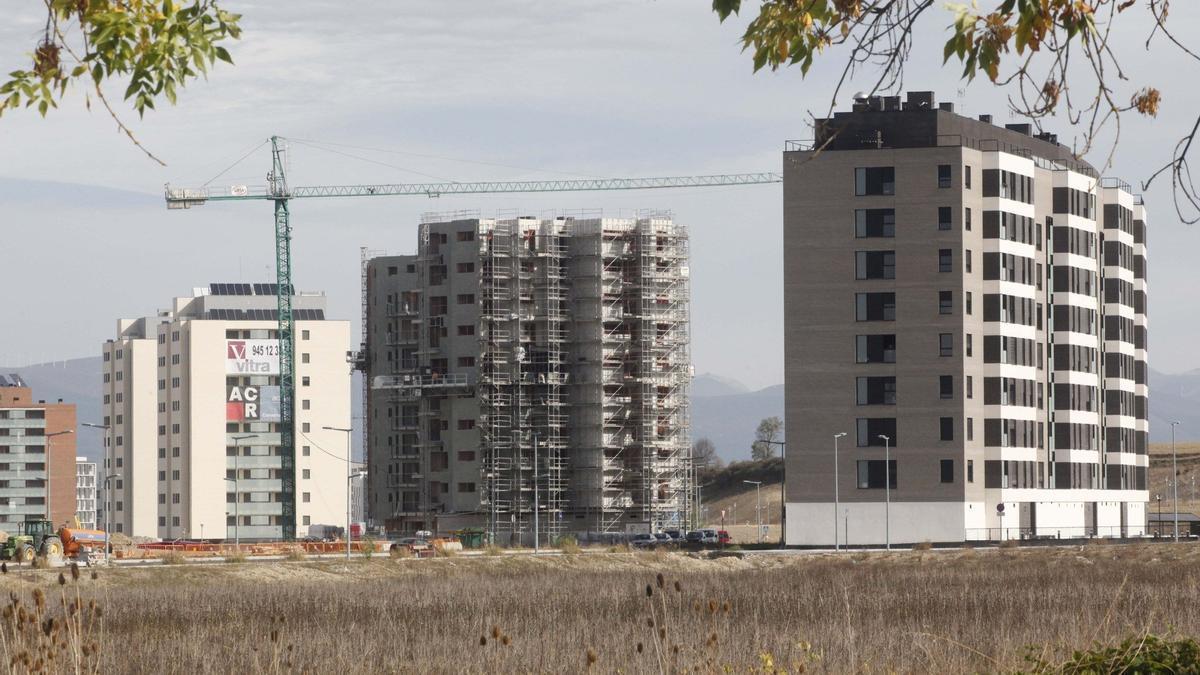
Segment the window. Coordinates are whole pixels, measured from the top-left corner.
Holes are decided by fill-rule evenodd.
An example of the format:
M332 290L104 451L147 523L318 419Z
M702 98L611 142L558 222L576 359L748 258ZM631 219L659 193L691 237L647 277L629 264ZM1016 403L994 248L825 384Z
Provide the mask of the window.
M857 465L857 484L859 489L884 489L886 483L888 488L896 490L897 482L896 460L858 460Z
M181 499L181 497L180 493L173 493L172 496L172 504L179 504Z
M895 363L896 336L892 334L886 335L856 335L856 363Z
M968 357L972 357L973 353L973 340L971 334L965 334L965 355Z
M856 321L895 321L895 293L861 293L856 295Z
M945 164L937 166L938 186L940 188L950 188L952 181L952 169L951 165Z
M180 472L177 468L176 470L172 470L172 474L171 477L173 481L177 481L180 480Z
M474 324L470 324L466 325L457 325L457 336L472 336L476 334L476 328Z
M165 527L166 525L166 517L161 515L158 519L158 523L159 527Z
M856 377L856 395L857 405L896 405L896 379L893 375L888 377Z
M862 280L871 279L895 279L895 255L894 251L856 251L856 279Z
M882 447L886 444L880 436L888 437L890 445L895 448L898 444L896 433L896 418L857 418L856 423L856 446L861 447Z
M310 386L311 382L310 377L308 376L303 376L302 379L302 386L306 386L304 387Z
M469 430L475 428L475 419L461 419L457 421L457 430Z
M895 187L895 174L894 167L872 167L868 168L855 168L855 196L878 195L893 195Z
M939 273L949 273L953 271L953 267L952 262L953 258L951 249L939 249L938 266Z
M966 420L966 440L971 441L973 440L973 418L968 417ZM968 480L973 482L973 477ZM970 464L969 467L970 470Z
M475 270L475 264L472 262L460 262L456 264L456 273L473 273Z
M953 356L953 334L949 333L941 333L939 336L939 356L944 357L948 357Z
M939 291L939 314L946 315L953 313L953 295L952 291Z
M463 493L472 493L476 492L476 484L472 482L459 482L458 485L458 492Z
M973 398L973 376L965 376L965 396L968 400Z
M429 298L429 314L432 316L438 316L446 314L448 305L448 299L444 296L433 296Z
M471 241L475 240L475 236L476 232L472 230L468 231L456 231L456 241Z
M304 433L308 433L311 431L311 427L310 423L306 422L305 422L303 423L302 424L302 432Z
M964 210L964 229L969 232L972 228L972 211L969 207Z
M310 362L310 353L305 352L301 354L301 363L305 364L309 364Z
M311 452L311 447L307 445L303 445L305 446L302 446L302 456L310 456Z
M954 483L954 459L944 459L940 461L940 483Z
M457 304L462 305L471 305L475 304L475 294L458 294L456 300Z
M895 214L894 209L857 209L855 213L855 237L860 238L871 238L876 237L891 238L895 236Z
M939 396L943 399L949 399L953 398L953 375L943 375L939 377Z
M973 311L972 298L972 293L968 291L964 293L964 300L965 314L972 315Z
M458 367L475 367L475 357L471 356L464 356L458 357L456 363Z
M302 502L305 503L309 503L311 500L311 493L307 492L303 492L302 495Z
M302 402L302 410L310 410L311 408L311 403L309 399L303 399Z
M166 458L166 449L165 447L161 447L159 448L158 449L158 456L161 460L162 459Z
M954 441L954 430L953 417L941 417L939 421L940 423L940 441ZM952 481L947 481L943 480L943 482L950 482Z
M311 477L311 470L309 469L303 469L302 472L302 479L310 479Z
M938 207L938 229L946 231L950 230L952 227L952 211L951 207Z
M309 340L310 338L310 330L301 330L301 339L304 340Z
M967 483L974 483L974 467L973 460L967 460Z
M972 257L973 259L972 251L968 249L964 251L963 261L965 273L970 274L972 271Z
M460 462L474 462L476 459L476 452L469 450L460 450L457 454L457 460Z
M963 179L964 189L971 189L972 167L969 165L965 165L964 170Z
M302 524L306 526L311 525L311 516L307 515L303 516L303 522Z

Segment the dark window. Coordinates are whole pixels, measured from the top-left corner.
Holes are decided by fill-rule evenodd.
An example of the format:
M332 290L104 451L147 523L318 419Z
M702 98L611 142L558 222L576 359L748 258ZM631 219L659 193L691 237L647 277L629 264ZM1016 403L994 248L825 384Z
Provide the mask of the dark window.
M952 168L950 164L938 165L937 171L938 173L938 188L950 188L952 180Z
M964 309L966 315L972 315L973 311L972 297L972 293L968 291L964 293Z
M952 263L953 257L951 249L939 249L938 270L941 273L948 273L953 271L953 267Z
M953 398L953 375L943 375L939 377L939 392L940 398L945 399Z
M954 483L954 459L944 459L940 461L940 479L941 483ZM943 424L948 418L943 418ZM947 439L943 438L943 440L953 440L951 439Z
M967 460L967 482L972 483L974 482L974 465L973 460Z
M896 435L896 418L857 418L856 423L856 446L861 447L883 447L885 443L880 436L888 436L891 447L898 447L898 441Z
M886 461L882 460L857 460L858 489L883 489L886 483L890 489L896 489L897 482L896 459Z
M964 255L963 259L964 263L964 271L968 274L972 273L972 257L973 259L972 251L968 249L964 251Z
M966 418L966 440L971 441L973 440L973 418ZM969 471L973 470L972 464L968 464ZM968 481L973 482L973 474L969 474L972 476Z
M894 167L855 168L855 192L856 196L875 195L894 195L895 177Z
M896 405L896 377L856 377L856 399L858 405Z
M964 176L963 181L965 189L970 189L972 186L971 182L972 176L972 167L969 165L964 165Z
M964 210L964 229L968 231L972 230L972 211L969 207Z
M888 335L856 335L856 363L895 363L896 337L893 333Z
M953 334L947 333L939 334L939 356L946 357L953 356Z
M965 396L968 400L973 398L973 376L967 375L969 376L965 376Z
M890 238L895 236L895 213L893 209L857 209L855 213L855 234L857 238L885 237Z
M952 211L951 207L938 207L938 230L950 230L952 227Z
M940 417L940 441L954 441L954 426L952 417ZM943 480L943 482L951 482L947 481Z
M939 314L953 314L953 291L939 291Z
M895 293L858 293L856 297L856 321L895 321Z
M856 279L895 279L895 251L856 251Z

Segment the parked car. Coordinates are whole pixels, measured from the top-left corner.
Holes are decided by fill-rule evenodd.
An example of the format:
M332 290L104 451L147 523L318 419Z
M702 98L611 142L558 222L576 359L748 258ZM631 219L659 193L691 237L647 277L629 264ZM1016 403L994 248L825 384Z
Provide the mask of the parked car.
M678 545L666 532L664 532L654 534L655 539L659 547L670 548L676 547Z
M731 543L731 537L727 530L717 530L717 543L722 546L727 545Z
M649 549L658 546L658 540L654 535L647 533L639 533L633 535L629 540L629 545L633 548Z
M670 537L673 542L677 543L681 543L684 539L684 532L680 530L676 529L669 529L664 531L665 534Z
M686 533L685 538L686 543L691 544L703 544L703 532L699 530L693 530Z
M707 545L717 545L720 543L718 531L715 529L701 529L701 543Z

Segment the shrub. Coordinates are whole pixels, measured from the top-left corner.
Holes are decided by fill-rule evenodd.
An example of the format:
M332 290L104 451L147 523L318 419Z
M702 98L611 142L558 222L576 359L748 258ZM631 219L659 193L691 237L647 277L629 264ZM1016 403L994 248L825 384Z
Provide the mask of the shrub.
M558 547L563 553L572 555L580 553L581 549L575 537L568 535L561 537L558 541Z
M1025 657L1031 664L1033 673L1043 674L1056 673L1070 674L1095 673L1195 673L1200 659L1200 645L1193 638L1172 639L1149 634L1128 637L1120 645L1113 647L1095 647L1089 650L1075 651L1065 662L1053 663L1032 655Z
M928 541L919 542L913 545L912 550L917 551L927 551L932 549L932 542Z
M286 555L286 560L291 561L302 561L307 558L307 554L303 547L296 546L289 549Z
M488 556L498 556L503 555L503 548L495 544L489 544L484 547L484 554Z
M167 565L173 565L184 564L186 561L186 557L182 554L175 551L171 551L160 557L162 564Z
M401 543L390 548L389 555L391 559L408 559L413 557L413 553L409 547Z
M361 541L361 545L360 547L362 554L365 559L370 560L375 552L375 540L371 537L364 537Z
M243 563L247 562L247 556L244 552L237 551L227 554L224 558L226 563Z

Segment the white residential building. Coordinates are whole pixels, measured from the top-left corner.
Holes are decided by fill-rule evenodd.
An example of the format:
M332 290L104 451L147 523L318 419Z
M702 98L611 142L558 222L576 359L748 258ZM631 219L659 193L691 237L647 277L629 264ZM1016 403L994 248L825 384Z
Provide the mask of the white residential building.
M95 529L97 525L97 464L86 457L76 457L76 514L80 527L86 529Z
M326 320L324 294L302 293L292 296L295 325L295 490L285 491L287 464L280 446L276 290L275 284L221 283L194 290L192 296L176 298L170 308L150 317L119 320L116 337L103 345L104 413L107 427L106 473L121 476L111 481L112 530L139 537L265 540L282 538L289 505L293 503L296 531L303 534L308 524L344 522L347 493L345 434L322 427L350 427L349 321Z

